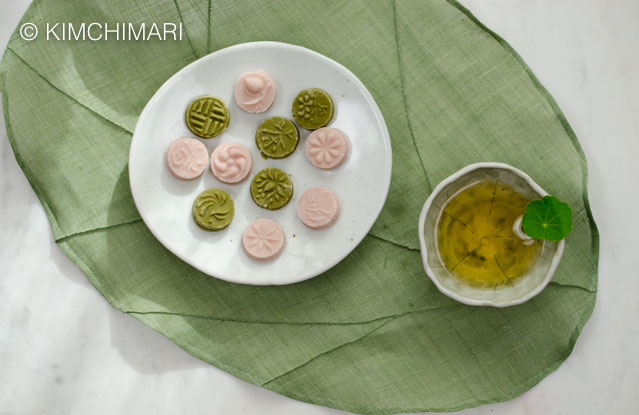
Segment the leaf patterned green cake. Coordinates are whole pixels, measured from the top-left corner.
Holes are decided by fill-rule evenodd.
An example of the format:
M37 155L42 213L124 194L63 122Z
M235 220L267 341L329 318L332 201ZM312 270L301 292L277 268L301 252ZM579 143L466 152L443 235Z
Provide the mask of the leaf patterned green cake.
M270 210L276 210L281 208L289 202L293 194L293 184L288 174L277 168L266 168L257 173L253 179L250 187L251 195L256 204L261 207Z
M299 133L296 126L291 120L281 117L276 116L264 120L257 129L255 138L257 147L264 156L276 159L284 158L290 155L296 148L299 141Z

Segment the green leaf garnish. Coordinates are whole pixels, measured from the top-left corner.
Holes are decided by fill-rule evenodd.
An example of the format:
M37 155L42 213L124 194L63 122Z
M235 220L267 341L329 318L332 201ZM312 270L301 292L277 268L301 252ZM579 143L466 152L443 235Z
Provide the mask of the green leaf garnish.
M572 208L566 203L561 202L554 196L546 196L539 200L532 201L527 205L522 221L522 226L525 233L532 238L549 240L550 241L558 241L563 239L572 231Z

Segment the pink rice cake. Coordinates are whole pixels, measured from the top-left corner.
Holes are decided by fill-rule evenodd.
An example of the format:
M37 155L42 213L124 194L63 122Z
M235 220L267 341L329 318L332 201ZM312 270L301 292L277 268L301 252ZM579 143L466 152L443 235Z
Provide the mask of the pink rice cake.
M267 72L258 69L245 72L238 79L235 85L234 93L237 104L245 111L251 113L260 113L265 111L270 108L274 101L276 93L276 85L274 80Z
M227 142L218 146L212 153L210 161L210 166L213 173L220 181L229 184L235 184L244 180L249 174L252 168L253 160L249 150L242 144L234 142Z
M243 233L242 238L242 245L247 255L255 260L266 261L276 258L283 250L285 243L285 235L280 225L275 221L268 219L260 218L249 224Z
M331 225L337 220L340 210L340 205L339 201L333 192L323 187L311 187L303 193L298 201L298 214L303 223L310 228L315 229L320 229L325 228Z
M340 131L336 129L328 127L324 127L313 131L308 137L306 141L305 150L308 160L316 167L327 170L332 169L342 164L349 152L349 142L345 135Z
M166 164L169 171L174 177L184 180L192 180L201 176L205 172L208 159L208 151L205 145L196 139L190 138L179 138L171 143L166 152Z

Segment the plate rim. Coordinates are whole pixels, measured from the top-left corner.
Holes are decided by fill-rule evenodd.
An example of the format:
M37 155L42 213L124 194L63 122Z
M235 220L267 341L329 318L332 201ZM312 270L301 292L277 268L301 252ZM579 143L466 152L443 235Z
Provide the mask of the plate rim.
M371 93L361 80L351 71L339 62L311 49L298 45L274 41L257 41L236 44L217 50L199 58L180 69L163 83L146 103L136 122L131 139L127 169L129 176L129 184L133 200L137 210L146 227L164 248L181 260L208 276L233 283L260 286L269 286L286 285L304 281L318 276L333 268L351 254L369 234L386 204L392 178L392 148L389 131L381 110ZM139 204L135 194L131 170L133 155L132 149L136 136L140 135L141 125L148 116L150 109L164 91L170 87L180 79L194 66L214 55L219 55L238 50L261 46L270 47L288 48L312 55L331 64L336 66L352 78L357 88L371 107L380 127L384 150L387 155L385 163L385 177L382 186L384 192L382 202L374 214L374 219L360 238L354 241L352 248L336 261L332 261L314 271L307 272L296 278L283 281L274 281L270 279L261 281L249 281L242 278L228 278L210 273L191 261L188 256L184 256L174 252L156 232L149 225L144 213L138 208Z

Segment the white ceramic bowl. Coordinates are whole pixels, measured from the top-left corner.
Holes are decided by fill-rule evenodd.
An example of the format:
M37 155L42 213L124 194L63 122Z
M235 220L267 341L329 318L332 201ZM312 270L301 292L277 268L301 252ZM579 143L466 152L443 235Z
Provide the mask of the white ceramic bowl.
M509 165L501 163L485 162L469 165L443 180L433 191L425 203L420 216L418 228L423 265L427 274L442 293L464 304L479 306L505 307L520 304L540 293L551 280L562 256L565 243L564 239L558 242L544 241L541 253L532 269L525 275L515 280L512 285L506 284L496 287L479 288L465 283L460 278L451 278L440 256L437 244L436 231L442 210L449 199L462 189L480 180L498 180L509 185L532 200L540 198L548 194L525 173Z

